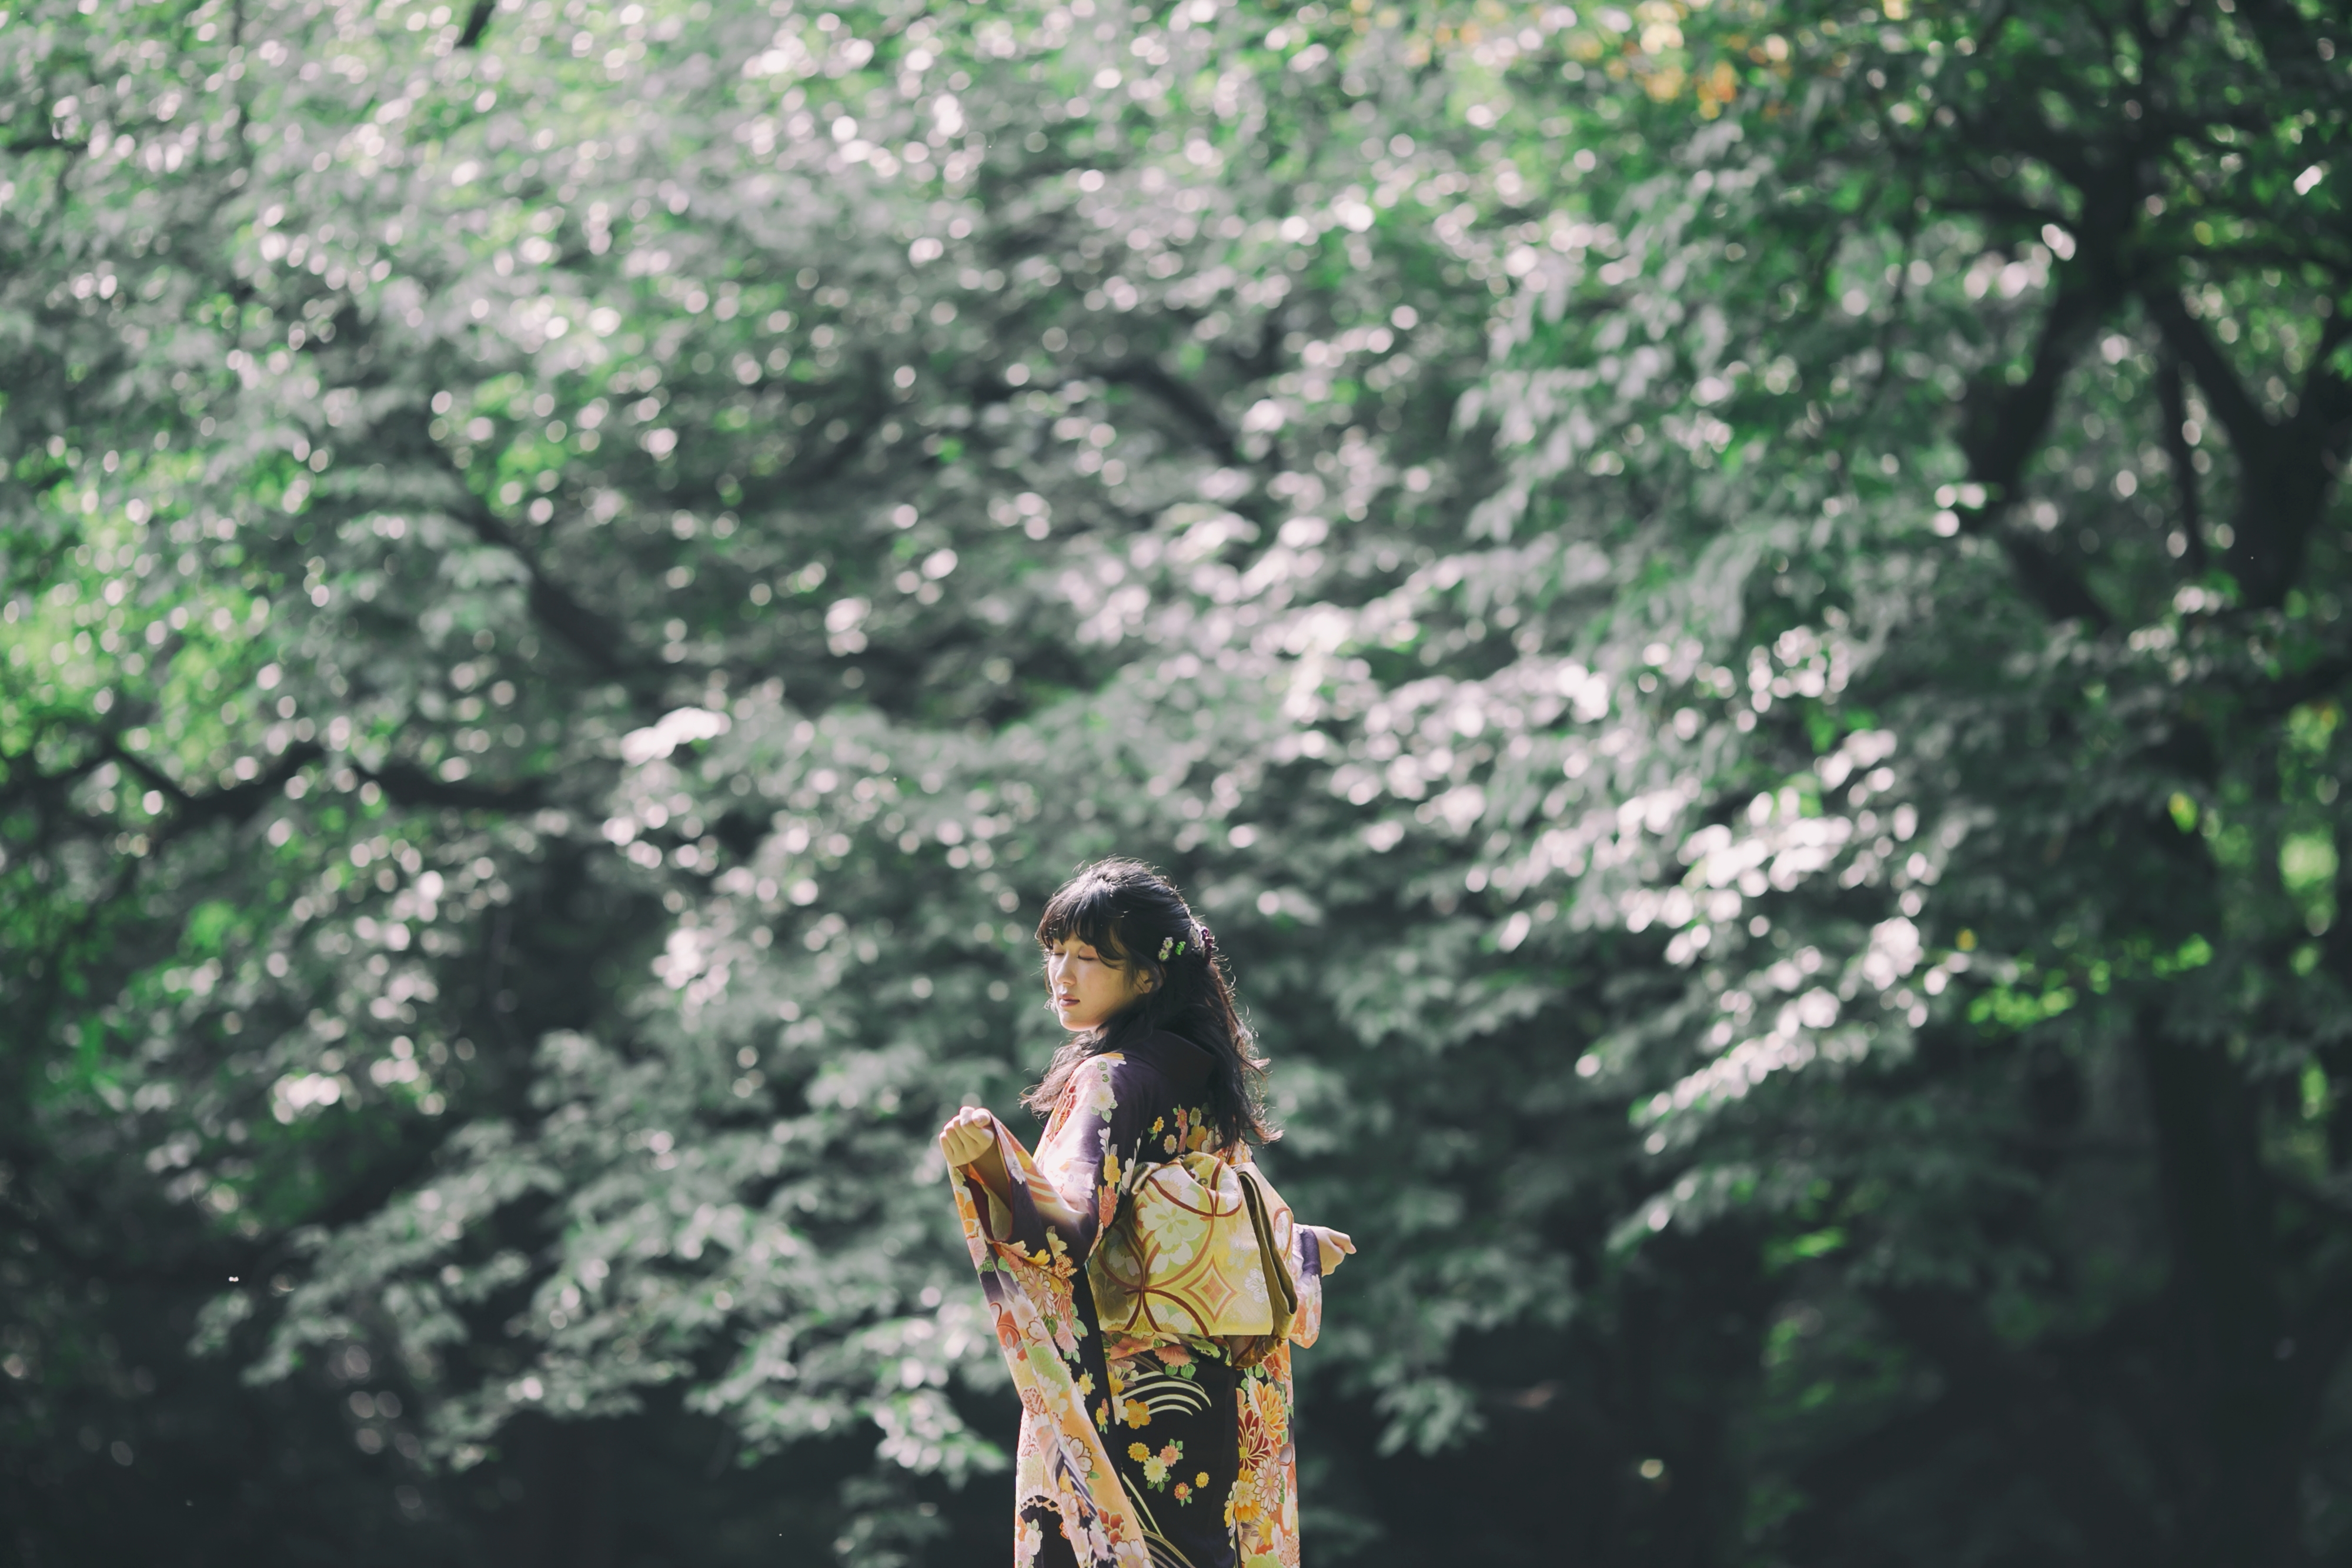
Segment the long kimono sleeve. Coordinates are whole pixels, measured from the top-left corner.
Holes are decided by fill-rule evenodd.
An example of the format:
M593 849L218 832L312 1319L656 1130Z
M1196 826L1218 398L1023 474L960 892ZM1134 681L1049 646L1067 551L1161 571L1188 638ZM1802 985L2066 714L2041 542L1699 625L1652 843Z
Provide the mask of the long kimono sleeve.
M1292 1238L1292 1275L1297 1292L1297 1306L1287 1331L1287 1339L1302 1347L1311 1347L1318 1337L1323 1310L1323 1290L1321 1255L1317 1227L1294 1224Z
M992 1127L1011 1190L995 1195L971 1165L950 1172L961 1224L1024 1415L1014 1482L1022 1511L1055 1515L1079 1562L1092 1568L1150 1568L1145 1529L1111 1462L1103 1435L1111 1423L1108 1372L1084 1272L1085 1260L1114 1213L1145 1127L1150 1079L1108 1054L1080 1068L1033 1157L1000 1122ZM1024 1550L1035 1550L1024 1525Z
M992 1124L1012 1190L1002 1197L989 1189L972 1166L954 1172L959 1186L971 1200L991 1249L1002 1256L1055 1270L1082 1270L1097 1239L1116 1214L1118 1203L1138 1164L1139 1147L1155 1123L1166 1124L1154 1076L1113 1054L1087 1061L1076 1074L1034 1157L999 1121Z

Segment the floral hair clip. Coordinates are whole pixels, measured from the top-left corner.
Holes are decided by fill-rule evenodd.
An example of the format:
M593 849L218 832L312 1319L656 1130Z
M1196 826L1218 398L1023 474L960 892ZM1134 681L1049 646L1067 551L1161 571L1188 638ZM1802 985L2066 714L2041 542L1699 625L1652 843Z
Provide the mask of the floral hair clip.
M1174 957L1180 957L1196 946L1205 959L1213 956L1215 947L1213 935L1205 925L1196 923L1192 939L1181 939L1171 936L1164 937L1158 952L1158 960L1164 963Z

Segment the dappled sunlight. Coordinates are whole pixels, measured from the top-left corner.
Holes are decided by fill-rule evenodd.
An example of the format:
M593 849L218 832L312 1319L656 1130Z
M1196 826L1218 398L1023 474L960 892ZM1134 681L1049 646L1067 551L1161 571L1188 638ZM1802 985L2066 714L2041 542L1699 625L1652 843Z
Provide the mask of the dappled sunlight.
M1300 1371L1307 1555L1402 1565L1569 1546L1590 1560L1949 1561L2317 1561L2348 1540L2337 1405L2285 1421L2342 1351L2344 811L2347 63L2321 13L2201 0L2124 25L2096 8L1774 5L848 5L208 3L0 11L16 92L0 178L11 354L0 379L0 860L11 1105L0 1126L0 1374L31 1415L0 1447L0 1507L62 1561L153 1556L58 1502L131 1478L267 1541L281 1516L456 1562L515 1531L517 1562L604 1561L549 1521L724 1563L776 1551L881 1568L999 1551L1013 1389L960 1249L931 1129L962 1104L1011 1107L1056 1042L1032 933L1045 897L1080 862L1126 852L1164 866L1211 924L1271 1058L1282 1189L1361 1242ZM605 1487L622 1432L657 1485Z

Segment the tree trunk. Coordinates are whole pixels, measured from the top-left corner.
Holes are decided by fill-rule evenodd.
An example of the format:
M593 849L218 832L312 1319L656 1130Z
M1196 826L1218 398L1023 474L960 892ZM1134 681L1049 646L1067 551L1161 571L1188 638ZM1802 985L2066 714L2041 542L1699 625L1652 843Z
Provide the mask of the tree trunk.
M2304 1448L2282 1346L2283 1318L2271 1193L2259 1157L2255 1106L2239 1072L2219 1044L2188 1040L2168 1031L2167 1019L2153 1006L2142 1013L2138 1051L2158 1148L2160 1196L2172 1256L2168 1286L2171 1374L2203 1476L2180 1503L2183 1533L2176 1558L2196 1568L2288 1568L2304 1561L2296 1509Z

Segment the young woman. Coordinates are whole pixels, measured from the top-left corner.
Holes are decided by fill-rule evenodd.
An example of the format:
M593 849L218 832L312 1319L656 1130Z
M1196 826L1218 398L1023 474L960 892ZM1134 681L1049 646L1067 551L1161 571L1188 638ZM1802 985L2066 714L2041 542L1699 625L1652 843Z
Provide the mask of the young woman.
M961 1110L940 1134L965 1231L1024 1408L1017 1454L1015 1562L1021 1568L1292 1568L1298 1559L1289 1343L1311 1344L1320 1320L1321 1277L1355 1249L1344 1233L1297 1225L1251 1160L1250 1145L1272 1137L1262 1110L1263 1063L1236 1012L1213 939L1170 883L1135 861L1108 861L1087 868L1053 896L1037 928L1054 1009L1069 1035L1025 1103L1049 1119L1034 1157L985 1109Z

